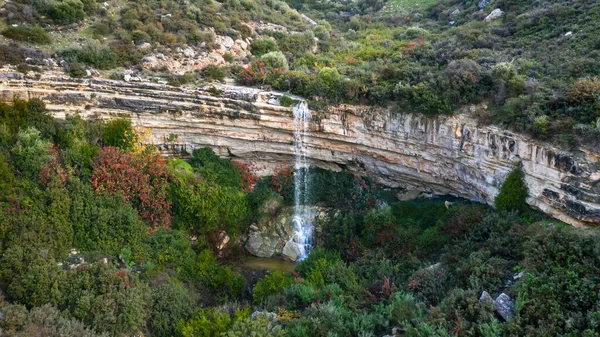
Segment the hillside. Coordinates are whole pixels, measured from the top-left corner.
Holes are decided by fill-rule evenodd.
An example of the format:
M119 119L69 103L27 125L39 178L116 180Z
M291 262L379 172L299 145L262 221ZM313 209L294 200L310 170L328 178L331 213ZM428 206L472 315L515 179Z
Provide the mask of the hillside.
M6 2L2 10L4 43L16 40L23 46L40 49L55 58L46 64L61 66L73 76L101 75L105 77L143 79L166 82L177 85L232 78L242 85L269 87L313 99L313 109L341 102L398 106L398 111L420 112L428 115L451 114L463 105L484 102L492 108L478 118L482 124L492 123L545 140L550 140L565 148L597 145L600 85L596 78L600 73L600 40L595 33L599 28L600 5L593 1L519 1L357 1L353 2L323 1L249 1L135 2L73 2ZM26 56L19 57L13 47L3 46L2 62L24 64ZM29 60L35 70L44 70L42 59ZM485 19L493 12L499 15Z
M600 4L595 0L555 1L467 0L175 0L0 0L0 336L31 337L451 337L600 337L600 37Z

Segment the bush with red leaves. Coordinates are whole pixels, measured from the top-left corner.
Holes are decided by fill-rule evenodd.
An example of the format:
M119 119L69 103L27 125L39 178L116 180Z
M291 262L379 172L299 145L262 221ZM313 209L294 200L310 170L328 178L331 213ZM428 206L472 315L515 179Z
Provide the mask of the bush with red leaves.
M141 218L154 229L162 228L169 228L171 223L171 203L167 200L169 181L171 177L166 162L159 154L143 154L137 155L123 152L119 149L114 147L105 147L94 159L91 185L97 192L106 193L113 195L120 194L136 208Z

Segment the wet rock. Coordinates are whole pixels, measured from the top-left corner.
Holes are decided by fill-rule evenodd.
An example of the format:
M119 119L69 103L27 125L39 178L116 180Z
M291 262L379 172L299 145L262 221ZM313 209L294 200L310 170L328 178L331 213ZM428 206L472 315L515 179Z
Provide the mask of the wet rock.
M288 260L293 262L298 260L304 253L304 248L296 242L288 241L285 245L282 251L281 255L284 260Z
M256 224L252 224L245 245L246 250L252 255L260 257L273 257L280 256L287 260L296 261L303 251L303 247L294 241L294 225L292 221L292 217L294 211L293 207L280 208L279 199L271 205L268 201L263 209L266 216ZM325 208L317 207L310 207L308 211L314 217L313 221L314 231L319 232L322 225L327 222L328 213Z

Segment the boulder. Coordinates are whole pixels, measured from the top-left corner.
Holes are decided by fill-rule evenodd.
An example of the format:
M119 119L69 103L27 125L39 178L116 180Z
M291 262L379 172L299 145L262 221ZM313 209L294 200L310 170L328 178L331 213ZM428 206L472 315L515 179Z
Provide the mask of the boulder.
M292 241L288 241L283 248L281 255L284 260L286 260L294 262L298 260L303 254L304 256L304 248L300 245L297 243Z
M497 8L490 13L490 14L484 18L484 21L489 21L500 18L504 15L504 13L501 9Z
M266 202L263 208L264 217L257 223L250 226L247 240L245 243L246 250L252 255L267 258L279 256L290 261L296 261L302 255L304 248L294 241L294 226L292 219L294 208L290 207L281 208L280 200L276 197ZM314 218L313 224L315 233L320 232L320 227L327 221L328 213L325 208L317 207L310 207L308 211Z
M478 7L480 9L482 9L488 6L489 4L490 3L486 0L481 0L480 2L479 0Z
M191 58L195 57L196 53L192 48L188 47L182 51L185 57Z
M491 296L487 291L483 291L481 296L480 297L479 301L482 302L487 302L493 304L494 304L494 300Z
M505 321L509 320L513 317L514 313L514 300L504 293L502 293L495 299L494 303L496 307L496 311L501 318Z
M304 21L312 27L316 27L318 24L313 20L311 18L304 14L301 14L301 17L303 21Z
M279 238L275 236L264 235L263 233L257 232L251 232L249 235L245 245L246 250L251 254L258 257L268 258L273 257Z

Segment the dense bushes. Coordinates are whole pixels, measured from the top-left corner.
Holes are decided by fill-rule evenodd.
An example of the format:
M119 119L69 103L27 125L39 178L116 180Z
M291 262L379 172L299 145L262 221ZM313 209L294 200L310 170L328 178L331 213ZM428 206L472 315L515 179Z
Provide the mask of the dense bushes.
M255 39L252 43L251 45L251 49L253 56L258 57L259 57L270 52L278 51L277 50L277 45L275 41L271 39L267 38L263 38L259 39Z
M109 48L101 46L98 44L88 44L81 47L72 47L60 51L59 55L70 62L78 62L103 70L115 68L117 66L118 56Z
M30 27L18 26L16 27L9 27L2 31L2 35L11 39L15 40L41 44L47 44L52 41L50 35L42 28L38 26Z
M121 140L129 132L140 133L125 121L107 125L74 117L50 123L42 106L17 100L0 106L0 208L0 287L7 301L0 301L0 328L17 336L43 335L80 336L218 336L258 335L263 336L376 336L388 334L395 328L411 336L551 336L592 335L598 330L599 243L595 231L580 232L560 224L546 226L547 220L525 208L526 188L520 170L511 172L498 197L497 210L448 197L398 202L393 196L398 191L382 189L370 179L347 173L311 169L313 191L308 201L331 209L316 225L314 243L319 246L291 273L276 271L266 275L224 262L239 245L251 220L265 219L293 201L293 171L290 167L257 182L246 177L251 169L242 169L208 149L194 151L189 164L180 159L163 162L150 147L142 148L135 139L128 153L111 146L97 147L102 138ZM514 318L504 322L492 304L478 299L485 290L494 298L502 292L516 300ZM151 231L142 222L172 212L176 229ZM220 247L226 230L230 243ZM161 213L146 218L146 211ZM324 82L337 76L329 73ZM47 130L40 133L34 125Z
M98 192L113 195L121 195L134 206L146 223L153 228L163 227L169 228L171 224L171 204L168 200L168 186L171 175L167 167L166 162L159 154L149 153L136 154L124 153L116 147L105 147L94 159L91 185Z

